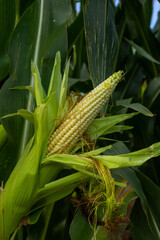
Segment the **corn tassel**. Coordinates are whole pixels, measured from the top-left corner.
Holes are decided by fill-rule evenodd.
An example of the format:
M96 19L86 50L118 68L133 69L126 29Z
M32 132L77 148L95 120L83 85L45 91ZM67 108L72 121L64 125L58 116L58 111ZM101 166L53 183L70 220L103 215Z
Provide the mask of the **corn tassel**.
M67 115L62 122L55 131L51 134L48 145L47 152L48 155L52 155L56 153L64 153L68 151L74 144L83 134L86 129L100 111L100 110L105 103L110 97L115 88L120 80L121 80L123 72L121 71L115 73L106 80L99 85L89 93L78 103L75 106Z

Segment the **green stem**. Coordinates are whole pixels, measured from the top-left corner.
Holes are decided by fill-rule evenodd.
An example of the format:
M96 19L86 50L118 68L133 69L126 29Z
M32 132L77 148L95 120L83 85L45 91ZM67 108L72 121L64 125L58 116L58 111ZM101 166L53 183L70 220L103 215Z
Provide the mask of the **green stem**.
M15 240L16 235L18 231L20 228L19 226L18 226L12 235L10 239L11 240Z
M54 204L53 204L49 205L49 206L45 208L45 225L41 236L41 240L45 240L46 238L46 236L48 228L52 213L54 206Z

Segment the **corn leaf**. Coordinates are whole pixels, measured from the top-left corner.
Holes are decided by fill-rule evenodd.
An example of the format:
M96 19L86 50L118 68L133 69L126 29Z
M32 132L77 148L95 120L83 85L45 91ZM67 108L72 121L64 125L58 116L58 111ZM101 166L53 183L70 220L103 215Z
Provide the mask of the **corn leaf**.
M126 40L130 45L134 47L139 54L147 59L152 62L157 63L155 64L160 64L160 62L158 61L154 58L146 51L141 47L134 43L133 41L126 39Z
M91 151L81 154L81 156L86 156L87 157L96 155L100 154L109 149L113 146L110 145L105 147L104 147L96 149L96 150Z
M50 99L48 105L49 103L49 114L53 114L52 115L55 120L57 117L59 105L60 92L61 86L61 61L60 52L57 52L56 55L54 64L51 77L49 86L48 91L47 98ZM54 130L54 127L53 128Z
M159 187L152 181L146 176L139 171L137 169L136 173L141 183L142 188L144 193L146 197L147 203L147 216L149 224L156 239L159 239L160 237L160 221L159 217L160 211L159 201L160 195L160 187Z
M94 164L93 160L90 158L85 156L66 154L55 154L51 156L46 158L42 161L42 166L45 165L50 165L50 167L54 168L56 162L57 165L58 163L61 164L59 171L62 167L67 166L76 170L88 176L95 178L96 175L97 179L101 179L101 177L95 174L97 173L93 172Z
M9 114L5 116L2 117L2 119L10 117L19 116L17 115L21 116L32 123L34 123L34 117L33 113L24 109L21 109L16 112L18 113Z
M155 240L157 239L154 235L151 228L148 223L148 219L145 214L141 205L140 201L136 201L135 205L134 206L134 210L132 211L131 218L130 217L132 224L132 228L135 230L132 233L132 238L136 240L143 239L143 238L145 234L145 240Z
M151 108L151 107L156 100L160 94L160 78L158 77L156 77L152 79L149 83L145 92L144 97L144 101L146 105L150 108Z
M14 183L15 183L18 178L19 172L20 167L28 156L31 149L33 145L33 142L34 138L32 138L26 147L25 150L22 155L15 170L12 173L6 185L5 184L5 189L4 193L2 190L0 193L0 223L1 221L0 228L0 235L1 239L9 239L9 237L10 233L14 230L17 225L18 224L13 223L12 216L12 211L5 211L8 209L13 209L13 201L12 196L14 189L14 185L11 184ZM12 226L11 228L10 230L10 226ZM13 230L12 228L13 226ZM23 191L23 188L22 189ZM20 192L21 194L21 191ZM5 224L6 223L8 224Z
M31 93L34 98L35 98L35 91L33 86L31 85L27 86L17 86L9 89L14 90L27 90Z
M81 237L82 232L86 233L83 236L83 240L91 240L93 238L94 234L94 230L90 225L88 222L83 216L80 210L79 210L74 217L71 224L70 229L70 234L71 240L81 240L82 235Z
M55 60L53 68L52 73L50 80L49 89L48 87L48 92L47 96L49 96L52 92L56 92L55 99L56 104L58 102L59 102L60 91L61 83L61 58L59 50L56 54L55 59Z
M129 104L125 103L121 103L116 105L120 105L127 108L130 108L143 114L144 115L148 116L149 117L153 117L154 115L150 110L141 104L139 103L133 103Z
M41 79L37 65L32 60L31 64L31 68L32 74L34 78L34 84L35 94L36 102L37 106L42 103L45 97L45 92L43 88L41 83Z
M138 114L136 113L133 113L129 114L124 114L112 116L107 117L103 118L95 119L89 126L86 131L90 136L92 140L93 140L104 134L110 129L118 123L131 118L136 115Z
M31 112L24 109L20 109L19 111L18 109L18 113L17 111L18 115L20 115L21 116L32 123L34 123L34 114Z
M146 222L147 220L147 226L149 223L149 229L151 229L153 236L154 234L155 239L159 239L159 224L160 226L159 219L159 213L158 215L159 209L159 200L160 190L158 186L147 177L143 174L136 168L134 169L127 168L123 169L117 169L113 171L115 173L124 177L132 186L140 198L142 206L141 212L143 208L143 210L145 214L141 214L143 215L143 221ZM143 228L143 234L146 230L147 229L144 230ZM136 231L138 230L136 226ZM134 213L133 217L136 214ZM146 221L145 219L146 216Z
M0 124L0 151L5 144L7 141L7 137L8 139L7 134L2 124Z
M130 152L127 146L121 141L117 141L116 143L112 144L112 148L105 151L104 154L105 155L117 155L126 154Z
M53 163L45 162L47 163L42 163L40 169L40 177L39 188L44 187L44 185L54 180L55 180L55 178L59 172L63 169L63 165L59 162L54 162L54 165Z
M116 169L112 170L115 175L116 172L116 174L121 176L126 179L128 183L132 186L137 194L140 198L143 205L143 208L146 214L147 214L147 202L146 197L143 191L140 180L138 178L134 169L128 168L122 168L120 169Z
M125 0L124 2L124 7L126 16L126 20L129 32L129 38L133 39L137 44L141 44L141 45L145 51L157 61L157 58L159 61L159 45L155 38L154 38L149 26L150 24L151 17L152 11L152 1L143 1L143 5L142 2L137 0L132 2ZM159 69L159 65L156 63L152 61L146 61L146 68L147 72L154 75L158 75ZM142 50L142 54L146 56L146 55Z
M105 151L107 149L111 150L110 146L93 151L89 152L86 154L79 155L61 154L56 154L52 156L45 158L42 162L42 164L50 164L55 162L64 164L70 167L85 173L91 176L91 172L95 166L94 159L99 161L105 166L110 169L121 168L126 167L139 166L143 164L143 163L152 158L160 155L160 143L155 143L149 147L138 151L121 155L95 155L96 151L97 152Z
M27 220L28 224L32 225L30 224L35 224L38 220L43 210L44 209L40 209L36 211L31 214L27 217Z
M81 183L81 181L82 181L89 177L82 173L75 173L57 180L47 184L41 189L37 192L35 202L37 202L33 206L31 210L31 211L35 211L35 210L48 205L68 195L73 191L75 187Z
M55 162L59 163L64 164L73 168L78 168L76 167L84 169L88 167L90 162L92 161L88 158L83 156L76 155L64 154L55 154L49 157L45 157L47 158L43 159L42 164L46 164L50 163L50 164Z
M0 4L0 36L1 34L0 43L0 53L1 51L0 58L0 81L4 79L7 75L9 73L10 67L10 59L8 55L8 47L13 30L15 26L16 16L16 1L14 0L8 0L4 1L1 1ZM7 10L10 9L10 11Z
M40 105L36 109L34 114L35 122L35 138L31 139L20 159L11 174L5 186L5 189L3 195L1 193L0 200L0 205L4 202L4 206L1 206L0 212L0 219L2 223L1 227L0 236L1 239L5 239L4 236L9 238L9 236L14 230L18 224L21 218L26 215L26 211L30 209L33 203L33 197L39 186L39 170L41 158L44 156L47 143L48 132L47 131L47 115L46 111L47 111L46 105ZM35 140L33 144L33 139Z
M128 167L135 166L139 166L141 165L148 160L154 157L156 157L160 155L160 142L158 143L156 143L147 148L134 152L122 155L110 156L101 156L93 156L100 161L107 167L111 169L116 168Z
M48 117L47 121L48 120L47 124L49 133L54 132L52 131L56 128L55 127L59 122L59 120L57 116L57 109L55 112L55 110L53 102L53 98L54 98L55 93L54 91L51 95L44 100L43 104L47 104L46 105L48 109Z
M116 56L118 48L118 38L114 18L114 12L113 7L110 1L106 0L90 0L89 2L85 0L83 15L84 13L84 26L87 48L88 63L91 77L94 87L96 86L113 73L113 69Z
M68 61L66 66L65 69L62 81L60 93L59 102L59 115L60 117L64 109L66 101L67 95L68 78L69 67L70 61Z
M69 77L68 80L68 88L70 88L75 84L79 82L85 82L89 80L89 76L88 78L73 78Z
M120 125L116 125L110 128L106 131L105 130L104 135L113 133L117 132L121 132L132 129L134 128L132 126Z

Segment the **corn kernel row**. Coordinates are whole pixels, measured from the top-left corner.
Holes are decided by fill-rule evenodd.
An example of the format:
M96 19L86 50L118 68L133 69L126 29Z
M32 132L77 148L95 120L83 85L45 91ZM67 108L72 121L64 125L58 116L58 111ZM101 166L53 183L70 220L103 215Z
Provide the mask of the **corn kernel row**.
M99 112L102 107L109 98L120 80L121 80L123 72L121 71L120 71L115 73L106 80L99 85L89 93L78 103L75 106L67 115L62 122L58 127L51 135L49 141L47 150L47 154L50 155L57 153L66 153L83 134L86 129L96 116Z

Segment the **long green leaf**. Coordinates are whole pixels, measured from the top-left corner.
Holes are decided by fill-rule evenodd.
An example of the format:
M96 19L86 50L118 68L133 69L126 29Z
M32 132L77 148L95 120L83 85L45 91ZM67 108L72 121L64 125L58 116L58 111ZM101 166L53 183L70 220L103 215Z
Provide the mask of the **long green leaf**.
M86 131L90 136L92 140L93 140L106 133L113 127L118 123L128 119L131 118L137 114L138 113L133 113L129 114L124 114L112 116L104 117L106 118L101 118L93 120L93 121L89 126Z
M141 205L139 201L136 201L136 202L132 211L131 214L130 220L131 220L133 232L132 230L131 235L134 240L144 239L143 238L145 235L145 240L156 240L158 239L154 236L148 223L148 221Z
M32 74L34 78L34 89L36 101L37 106L42 103L45 97L45 93L42 85L40 76L39 71L37 65L33 62L31 62L31 68Z
M64 110L66 102L67 94L68 79L69 67L70 61L68 61L66 66L65 69L63 77L60 91L59 104L59 115L61 115L61 114Z
M60 154L56 154L52 156L48 157L47 157L43 160L42 164L46 164L54 162L61 163L83 172L85 171L85 173L91 175L90 168L92 172L92 168L93 169L95 164L94 159L99 161L105 166L110 169L120 168L127 167L139 166L146 162L148 160L154 157L156 157L160 155L160 143L155 143L149 147L130 153L119 155L96 155L94 154L103 151L111 151L112 149L109 145L105 148L101 148L97 150L89 152L85 154L80 155Z
M56 93L57 99L59 99L60 92L61 80L61 58L59 50L56 54L55 59L54 65L53 68L51 77L47 96L48 96L53 92L55 91ZM55 101L56 102L57 102L56 98Z
M132 1L125 0L123 3L125 10L126 17L128 28L130 34L129 38L133 40L136 44L142 46L145 51L150 55L156 59L159 59L159 51L158 44L156 40L151 32L149 27L152 13L152 0L145 1L141 1L137 0ZM148 71L155 76L156 75L158 75L159 65L158 65L153 62L152 63L148 62L146 70Z
M85 33L86 39L87 49L88 61L91 77L94 87L103 81L113 73L114 61L115 61L118 48L118 38L115 25L114 18L114 11L110 1L108 0L92 0L88 1L85 1L84 10Z
M157 64L160 64L160 62L158 61L154 58L141 47L134 43L133 41L126 39L128 43L136 49L137 53L138 53L142 56L149 60L149 61L153 62Z
M0 230L0 238L6 240L8 239L10 234L14 231L20 220L24 217L26 213L31 207L33 203L34 196L39 187L39 169L41 160L44 156L46 151L48 135L47 130L47 109L46 105L41 105L36 108L34 115L35 128L35 132L34 143L32 138L30 141L9 178L5 186L4 193L0 195L0 223L1 221Z
M114 174L115 172L116 174L121 176L126 179L128 183L132 186L139 197L142 203L143 207L143 209L147 215L147 202L146 197L143 191L140 180L138 178L134 170L135 169L129 168L122 168L120 169L116 169L112 170Z
M129 104L125 103L117 103L117 105L119 105L123 106L127 108L130 108L143 114L149 117L153 117L154 116L152 112L147 108L146 107L139 103L127 103Z
M81 183L81 181L82 181L89 177L88 176L82 173L80 173L78 172L62 178L47 184L41 189L37 192L35 202L37 202L33 206L31 210L31 211L35 211L37 209L48 205L68 195L73 191L75 187Z
M61 59L60 52L57 52L56 55L54 64L51 77L47 95L48 97L52 94L54 93L50 101L50 105L51 113L56 119L57 115L59 106L60 93L61 85Z
M112 156L102 155L104 156L93 156L100 161L107 167L111 169L114 168L128 167L135 166L139 166L146 162L148 160L154 157L156 157L160 155L160 142L158 143L156 143L147 148L134 152L122 155Z
M16 112L18 113L15 113L9 114L1 118L4 119L10 117L16 116L20 115L18 116L21 116L32 123L34 123L34 118L33 113L24 109L21 109Z
M148 178L146 176L136 169L124 168L126 169L117 169L113 171L113 172L122 176L130 183L140 198L142 205L143 210L145 214L143 214L142 209L139 209L139 216L141 219L143 215L143 220L142 218L143 223L142 225L145 224L145 228L140 229L139 226L134 221L133 224L135 231L132 235L136 237L133 239L139 239L139 236L143 236L147 230L148 233L149 231L149 236L153 234L154 238L152 239L159 239L159 228L160 230L159 223L160 225L159 220L158 214L159 210L159 197L160 191L159 187L155 184ZM133 219L136 214L138 213L134 212L133 213ZM150 229L148 225L148 223L150 225ZM136 219L139 219L137 217L136 215ZM140 222L140 226L141 226L141 220ZM137 209L134 210L137 211ZM148 229L146 229L147 226ZM152 238L147 238L150 239Z
M159 201L160 195L160 188L153 182L147 177L139 171L136 171L136 173L141 182L141 185L147 200L148 209L147 214L148 212L148 220L151 227L152 232L156 239L159 239L160 237L160 221L159 217L160 211Z
M15 26L16 14L16 0L4 0L6 1L1 0L0 3L0 45L0 81L6 77L9 72L10 68L10 60L8 54L8 46L10 41L11 35Z

